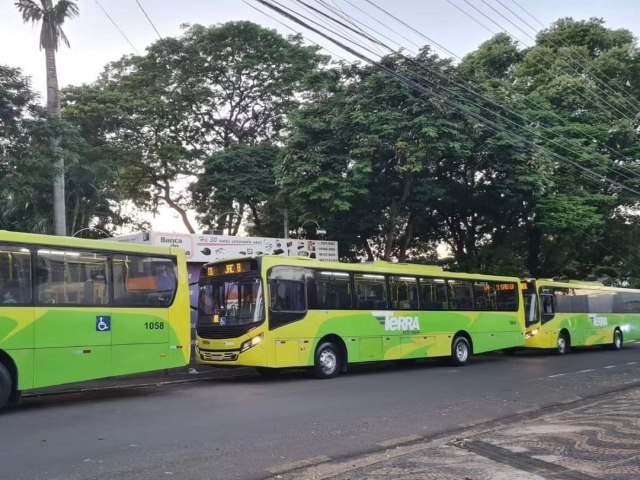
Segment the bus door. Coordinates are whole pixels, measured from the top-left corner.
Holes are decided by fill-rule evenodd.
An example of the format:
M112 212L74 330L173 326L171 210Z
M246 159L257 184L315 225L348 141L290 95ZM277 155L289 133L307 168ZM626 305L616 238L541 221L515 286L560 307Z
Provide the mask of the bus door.
M113 258L113 300L112 375L124 375L130 373L164 369L168 367L169 343L171 326L169 314L177 292L177 266L176 259L133 254L115 254ZM185 307L185 323L187 313Z
M106 254L49 247L42 247L36 251L35 328L35 363L34 388L110 376L112 331L111 318L112 313L107 292L108 258Z
M523 289L525 308L524 307L525 325L527 331L535 327L539 327L540 321L540 317L539 298L536 292L534 283L522 283Z

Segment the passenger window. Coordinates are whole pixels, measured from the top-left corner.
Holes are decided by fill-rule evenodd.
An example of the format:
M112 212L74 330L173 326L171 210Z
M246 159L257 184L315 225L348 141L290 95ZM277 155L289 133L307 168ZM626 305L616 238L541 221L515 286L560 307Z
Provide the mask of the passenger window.
M104 305L109 303L109 296L107 287L108 265L108 258L105 254L83 251L48 249L39 249L37 253L36 282L38 304L49 305L57 304L94 305Z
M452 310L473 310L474 308L472 294L472 282L461 280L448 280L451 294L450 301Z
M269 282L270 296L270 308L272 311L285 312L303 312L307 310L304 285L303 282L284 280L273 280Z
M418 309L419 305L418 300L418 287L417 278L409 277L389 276L389 285L391 296L391 308L398 310L413 310Z
M542 308L542 323L550 321L555 315L554 295L548 294L541 294L540 296Z
M449 308L447 294L446 281L443 279L421 278L419 279L420 293L420 308L424 310L448 310Z
M494 286L491 282L481 281L475 281L473 284L473 297L475 310L485 311L490 310L496 310L495 297L495 290Z
M133 255L114 255L113 259L114 279L114 300L116 305L123 306L136 306L159 307L169 306L173 301L177 287L177 277L175 260L168 258Z
M361 309L374 309L383 310L388 308L387 299L386 283L384 275L362 274L354 274L354 279L356 294L356 308Z
M349 273L343 272L319 271L316 275L317 297L317 307L320 309L348 309L352 308L351 282Z
M30 303L32 298L31 275L31 254L28 248L14 246L0 245L0 304L8 306L15 305L22 305Z

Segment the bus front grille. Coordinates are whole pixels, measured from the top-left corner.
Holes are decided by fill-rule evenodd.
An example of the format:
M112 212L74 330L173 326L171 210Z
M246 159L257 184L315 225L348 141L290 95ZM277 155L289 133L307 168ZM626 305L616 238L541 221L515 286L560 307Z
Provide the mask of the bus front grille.
M238 354L237 352L213 351L206 351L200 350L199 352L202 360L207 361L233 361L237 360Z

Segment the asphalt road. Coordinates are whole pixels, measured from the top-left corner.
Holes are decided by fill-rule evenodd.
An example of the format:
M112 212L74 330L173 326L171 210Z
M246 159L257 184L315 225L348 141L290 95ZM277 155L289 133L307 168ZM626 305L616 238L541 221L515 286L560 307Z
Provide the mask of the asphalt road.
M0 480L63 479L151 479L168 478L222 480L264 478L301 460L318 457L344 458L381 448L379 444L402 437L433 435L476 422L505 417L527 410L600 394L640 381L640 344L633 344L618 352L596 349L579 351L563 356L524 353L509 358L498 354L475 357L469 366L455 369L437 361L424 361L411 366L378 365L354 368L350 373L332 380L315 380L300 372L287 373L272 381L253 376L156 387L130 388L25 399L23 406L0 415Z

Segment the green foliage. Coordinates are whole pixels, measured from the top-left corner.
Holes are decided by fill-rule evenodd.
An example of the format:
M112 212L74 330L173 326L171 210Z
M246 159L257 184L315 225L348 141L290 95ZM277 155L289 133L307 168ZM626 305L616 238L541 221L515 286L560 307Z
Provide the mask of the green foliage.
M243 192L235 199L232 194L211 204L202 200L211 198L206 190L221 191L212 174L216 157L235 145L255 145L278 141L286 124L286 114L297 106L309 88L321 81L316 68L326 60L317 53L317 48L304 46L300 37L284 38L276 32L249 22L232 22L209 27L197 25L188 28L182 37L163 39L150 46L146 55L125 57L107 66L100 80L91 86L70 89L65 92L65 116L89 134L91 147L115 157L118 167L118 185L123 196L130 199L140 208L155 212L162 203L179 212L188 228L195 231L186 218L186 210L193 205L206 223L215 218L220 204L251 208L254 216L259 215L260 200L254 195L250 203ZM264 192L274 188L272 177L259 162L245 162L244 167L252 166L256 170L245 177L266 178L271 182ZM194 189L199 195L193 202L185 185L201 174ZM243 154L237 160L249 158Z
M216 222L223 213L231 211L243 212L248 209L257 234L263 234L260 211L262 206L272 198L276 191L274 168L279 154L279 149L271 144L260 144L256 145L234 145L209 157L204 160L204 171L191 187L193 199L197 212L201 215L198 222L208 229L217 229L220 225ZM226 217L227 222L232 225L232 235L238 230L242 217L237 215L232 218Z

